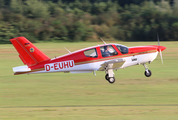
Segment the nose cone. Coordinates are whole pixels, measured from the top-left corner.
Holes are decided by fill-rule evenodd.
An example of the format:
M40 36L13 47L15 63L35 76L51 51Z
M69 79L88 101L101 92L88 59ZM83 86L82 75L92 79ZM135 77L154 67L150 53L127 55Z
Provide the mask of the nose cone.
M160 51L162 51L166 49L166 47L162 46L158 46L158 51L162 50Z

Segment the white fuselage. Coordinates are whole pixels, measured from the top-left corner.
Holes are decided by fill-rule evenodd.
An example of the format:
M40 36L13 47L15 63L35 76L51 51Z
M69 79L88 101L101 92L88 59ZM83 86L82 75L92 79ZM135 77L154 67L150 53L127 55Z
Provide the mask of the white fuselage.
M47 64L43 67L45 67L45 70L40 71L36 72L32 72L29 74L38 73L55 72L62 72L79 73L87 73L95 71L98 71L102 64L110 60L96 62L84 64L79 65L75 65L74 61L72 60L67 61L59 62ZM138 55L126 57L122 58L125 59L125 63L120 67L116 69L119 69L124 68L135 65L143 64L148 62L152 62L157 56L158 52L152 52L154 53L150 53ZM117 59L116 57L115 59Z

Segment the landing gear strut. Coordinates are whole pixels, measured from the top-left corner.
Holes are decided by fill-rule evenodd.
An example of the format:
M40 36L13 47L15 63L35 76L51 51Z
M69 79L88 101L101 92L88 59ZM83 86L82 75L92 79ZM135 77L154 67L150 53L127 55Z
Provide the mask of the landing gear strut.
M143 64L145 68L145 72L144 73L146 77L150 77L152 74L152 72L147 68L146 64Z

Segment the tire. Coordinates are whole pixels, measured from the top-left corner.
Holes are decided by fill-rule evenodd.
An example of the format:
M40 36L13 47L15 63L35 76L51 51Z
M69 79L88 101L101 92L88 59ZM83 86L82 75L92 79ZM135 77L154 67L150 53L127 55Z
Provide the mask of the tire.
M109 80L109 75L107 74L106 73L105 78L108 82Z
M110 77L108 81L108 82L112 84L113 83L115 82L115 78L114 77Z
M149 69L147 74L146 70L145 73L144 73L146 77L150 77L152 74L152 73Z

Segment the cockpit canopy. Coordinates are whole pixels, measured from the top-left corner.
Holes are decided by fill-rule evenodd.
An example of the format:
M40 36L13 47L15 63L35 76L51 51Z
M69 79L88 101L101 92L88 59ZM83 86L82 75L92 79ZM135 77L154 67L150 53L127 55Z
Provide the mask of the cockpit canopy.
M101 54L102 57L106 57L118 55L118 52L117 51L119 50L122 54L127 54L129 51L128 47L124 46L125 45L116 44L109 44L111 45L106 45L99 47ZM92 49L85 50L84 53L86 57L97 58L98 56L98 54L96 48L90 48ZM114 47L113 46L115 45L118 50L117 49L116 51Z

